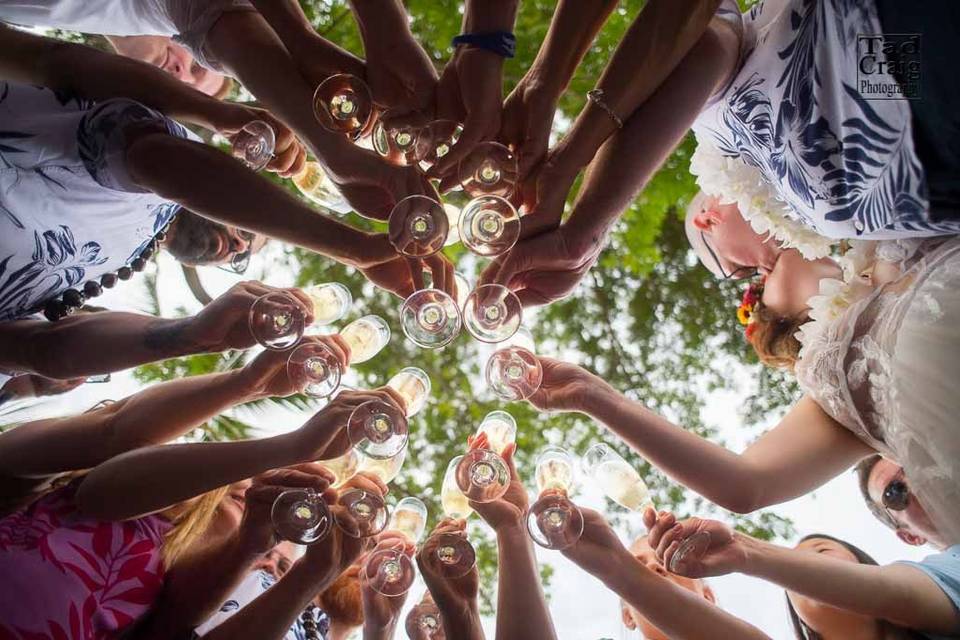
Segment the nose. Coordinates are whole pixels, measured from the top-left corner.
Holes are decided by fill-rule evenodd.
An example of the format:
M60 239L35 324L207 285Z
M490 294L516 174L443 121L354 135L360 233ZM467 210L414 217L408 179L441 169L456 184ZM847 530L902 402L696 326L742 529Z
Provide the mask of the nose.
M189 75L185 66L177 59L171 56L163 65L163 70L181 81L185 81L189 80Z
M251 243L251 239L241 235L235 231L230 234L230 247L232 252L237 253L242 253L249 249Z

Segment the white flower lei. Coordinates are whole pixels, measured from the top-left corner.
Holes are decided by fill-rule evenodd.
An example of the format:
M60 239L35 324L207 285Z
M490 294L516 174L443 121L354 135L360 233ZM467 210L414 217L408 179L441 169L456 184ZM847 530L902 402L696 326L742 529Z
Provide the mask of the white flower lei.
M758 234L768 233L782 248L796 248L805 259L812 260L829 256L831 252L832 241L788 216L789 208L779 197L774 189L766 180L758 168L752 166L735 157L724 156L713 144L698 139L697 147L691 159L690 172L697 177L697 184L704 193L719 198L720 202L726 204L735 203L744 218Z

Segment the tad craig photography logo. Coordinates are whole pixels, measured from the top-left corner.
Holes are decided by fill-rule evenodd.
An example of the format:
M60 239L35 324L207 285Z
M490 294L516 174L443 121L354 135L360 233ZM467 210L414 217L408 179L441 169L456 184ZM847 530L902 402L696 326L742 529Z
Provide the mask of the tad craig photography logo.
M862 97L868 100L880 100L901 99L916 100L921 98L921 34L859 34L857 40L858 90Z

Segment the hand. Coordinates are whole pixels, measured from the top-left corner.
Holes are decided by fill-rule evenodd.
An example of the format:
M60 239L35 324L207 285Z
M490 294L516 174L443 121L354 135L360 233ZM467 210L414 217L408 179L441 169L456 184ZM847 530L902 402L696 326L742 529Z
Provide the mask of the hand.
M361 572L361 589L364 617L364 625L365 629L379 632L392 631L399 620L399 616L407 597L407 593L394 597L387 597L374 590L367 579L366 565ZM369 564L374 553L381 550L394 549L401 551L412 559L416 546L401 533L393 531L387 531L377 537L377 545L366 559Z
M694 547L702 552L688 551L677 564L676 573L692 578L698 578L723 575L737 571L744 566L747 553L740 537L727 525L718 521L694 517L678 523L674 515L668 512L655 513L651 507L644 512L644 522L648 529L648 542L655 551L658 558L667 570L672 570L671 561L684 541L697 534L706 534L710 536L706 547Z
M303 385L299 385L288 374L287 367L290 351L265 350L244 366L239 373L249 394L255 398L286 397L301 391L307 380L302 380ZM336 357L342 368L346 369L350 360L350 349L347 343L341 336L335 334L326 336L305 336L298 346L314 343L325 345Z
M510 471L510 482L504 495L498 499L490 502L482 503L470 501L470 505L498 534L501 530L511 527L523 527L524 520L529 504L528 495L517 473L514 461L514 456L516 449L516 443L510 443L501 454ZM487 434L483 433L475 438L471 436L469 442L471 450L478 448L489 448Z
M602 580L606 578L618 569L624 554L630 554L601 514L593 510L581 508L584 523L584 527L581 537L571 546L560 552L586 571Z
M308 296L298 289L279 289L254 281L244 281L233 286L226 292L208 304L195 316L189 320L186 334L191 344L210 352L217 352L229 349L245 349L254 345L255 341L249 327L249 315L251 307L258 298L268 293L282 291L289 293L302 303L307 323L313 323L313 306Z
M336 397L295 432L295 451L304 460L324 460L333 459L345 454L352 446L347 433L347 425L351 414L360 405L367 401L378 400L395 406L400 412L405 414L405 404L401 395L387 386L376 390L362 391L342 391Z
M21 398L57 395L67 392L78 387L84 383L86 378L82 377L65 379L55 379L35 374L26 374L13 377L3 385L2 390L14 397Z
M410 32L400 34L397 39L383 46L377 46L377 42L365 43L366 55L366 80L371 90L374 101L378 104L388 108L395 108L405 111L416 111L429 115L432 111L432 103L438 80L438 75L428 55Z
M332 473L320 464L312 463L304 463L281 469L272 470L255 477L244 495L245 508L237 534L242 552L259 555L265 553L275 546L278 542L271 518L271 510L276 499L286 490L297 488L312 488L328 501L335 498L336 492L329 488L335 478Z
M429 171L428 175L433 178L440 178L456 172L459 162L468 155L478 143L495 138L501 129L502 93L502 74L503 58L491 52L469 46L460 46L441 74L436 93L437 118L463 122L463 129L458 141Z
M417 563L423 578L436 603L442 612L453 611L471 611L476 608L479 588L479 574L476 565L463 577L446 579L435 572L432 565L437 547L435 535L449 533L466 537L466 521L447 519L441 521L422 545L417 555Z
M526 75L508 96L503 106L501 127L499 137L501 142L511 147L518 157L519 165L518 179L522 183L533 169L541 165L547 153L552 124L556 109L556 102L548 92L535 81L528 81Z
M221 101L222 108L212 115L210 126L233 143L235 137L243 131L245 126L257 120L265 122L271 126L275 135L275 143L274 156L265 168L285 178L293 177L302 171L306 161L306 152L304 147L288 127L266 110L230 102Z
M415 291L425 288L424 272L430 272L433 287L444 291L455 297L454 265L444 254L438 253L423 259L409 258L398 254L383 234L370 239L374 242L386 242L390 250L378 251L378 255L360 265L358 268L371 283L402 298L406 298Z
M525 239L556 228L560 225L566 202L580 170L567 164L563 159L562 154L555 148L545 156L540 164L528 169L519 183L513 201L520 211L526 213L522 220L521 238Z
M510 251L494 260L483 272L480 279L482 284L495 283L507 286L516 293L524 307L542 305L564 298L572 292L595 261L598 254L581 255L570 241L564 226L518 242Z
M583 411L588 397L600 389L609 388L606 382L579 366L547 357L538 357L543 373L541 384L537 391L527 400L541 411Z

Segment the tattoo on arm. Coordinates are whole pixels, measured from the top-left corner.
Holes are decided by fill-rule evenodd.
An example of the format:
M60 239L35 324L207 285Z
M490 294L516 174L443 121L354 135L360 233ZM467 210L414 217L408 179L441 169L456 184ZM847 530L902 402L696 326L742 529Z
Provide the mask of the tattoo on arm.
M149 324L144 334L144 347L167 357L172 357L184 355L202 350L201 346L194 343L187 338L187 331L189 327L189 318L174 320L160 319Z

